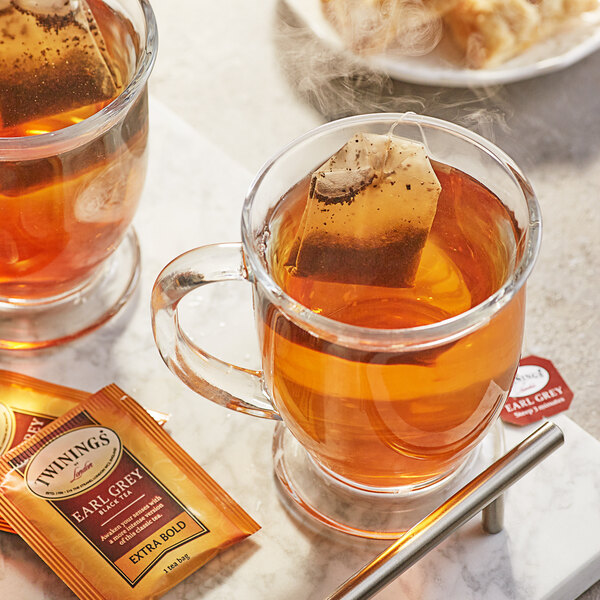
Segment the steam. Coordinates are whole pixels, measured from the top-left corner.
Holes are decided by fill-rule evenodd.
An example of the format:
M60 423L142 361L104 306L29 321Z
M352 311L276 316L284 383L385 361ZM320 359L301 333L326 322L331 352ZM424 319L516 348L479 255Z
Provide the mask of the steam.
M279 3L275 34L275 44L282 69L293 88L329 120L365 112L381 112L394 110L393 91L393 81L385 75L372 70L353 53L333 50L321 42L310 30L297 20L295 16L287 7L283 1ZM408 97L404 99L410 108L405 109L420 112L424 109L423 100L417 97Z
M464 126L493 141L498 132L508 132L507 118L510 114L510 103L503 96L503 88L499 86L470 89L456 89L410 84L393 80L388 76L369 67L356 51L334 50L319 40L308 27L302 24L282 0L278 4L275 34L276 51L282 69L290 84L303 98L328 120L359 114L377 112L413 112L442 118ZM431 50L441 35L440 18L423 17L423 8L420 2L405 0L404 9L414 9L413 16L406 19L423 26L413 28L411 35L401 36L402 41L395 46L394 52L414 55ZM356 25L358 38L363 46L363 54L368 51L364 37L360 37L360 27Z

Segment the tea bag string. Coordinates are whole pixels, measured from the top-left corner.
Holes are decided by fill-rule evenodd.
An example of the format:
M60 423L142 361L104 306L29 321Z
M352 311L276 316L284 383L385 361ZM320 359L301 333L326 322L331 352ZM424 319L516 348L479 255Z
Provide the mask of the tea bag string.
M417 113L413 111L408 111L403 113L401 117L392 123L389 129L387 135L389 139L394 134L394 130L400 125L407 122L407 117L418 117ZM421 141L425 149L427 156L431 158L431 153L428 144L425 132L420 122L416 121L411 121L410 123L418 128L420 133Z

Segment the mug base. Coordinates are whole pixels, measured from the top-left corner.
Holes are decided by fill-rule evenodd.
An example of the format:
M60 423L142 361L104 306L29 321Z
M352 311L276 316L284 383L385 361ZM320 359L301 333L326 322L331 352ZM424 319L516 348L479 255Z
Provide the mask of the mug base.
M141 257L138 239L134 229L130 228L122 242L94 276L86 283L71 294L47 301L34 304L20 304L0 301L0 350L32 350L58 345L74 340L98 328L118 313L131 297L139 281Z
M406 487L382 491L368 491L343 483L339 478L334 477L317 464L282 423L278 423L275 429L273 444L274 469L279 491L285 505L304 521L308 518L313 523L319 523L339 532L369 539L396 539L435 509L474 477L502 455L504 451L504 439L501 424L497 421L482 441L454 471L444 477L418 487Z

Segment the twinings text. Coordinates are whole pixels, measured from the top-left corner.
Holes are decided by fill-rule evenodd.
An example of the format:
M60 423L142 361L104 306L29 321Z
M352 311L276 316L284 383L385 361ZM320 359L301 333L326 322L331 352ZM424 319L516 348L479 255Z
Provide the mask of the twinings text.
M109 445L111 441L105 432L101 432L98 436L90 436L88 439L78 443L66 451L56 457L47 466L35 479L35 484L42 484L48 487L53 478L65 469L73 466L74 463L91 451L96 450L101 447Z

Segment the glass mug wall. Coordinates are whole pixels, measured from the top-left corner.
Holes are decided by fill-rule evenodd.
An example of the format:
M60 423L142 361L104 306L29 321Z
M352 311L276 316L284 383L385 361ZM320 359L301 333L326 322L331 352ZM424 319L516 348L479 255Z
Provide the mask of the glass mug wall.
M147 0L120 0L108 3L98 0L70 2L63 9L55 3L26 4L15 2L0 14L3 51L0 61L0 284L0 348L26 348L50 345L72 338L103 323L123 305L135 286L140 261L136 235L130 228L142 190L146 171L148 122L147 82L156 56L157 36L154 16Z
M525 283L537 254L541 237L539 208L528 182L515 164L500 150L476 134L449 123L417 115L381 114L354 117L327 124L297 139L266 164L251 186L242 214L242 244L218 245L191 250L168 265L156 280L152 300L155 341L167 366L194 390L229 408L263 417L280 419L317 468L344 487L372 495L406 494L432 486L459 468L496 420L510 387L520 358L525 312ZM309 183L308 176L357 133L387 134L393 128L393 134L425 143L442 188L435 219L422 255L414 286L409 288L331 283L298 276L289 266L289 255L302 219ZM255 316L262 358L262 371L255 373L227 364L194 345L178 324L177 304L186 293L212 282L242 278L252 283Z

